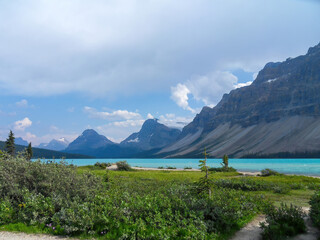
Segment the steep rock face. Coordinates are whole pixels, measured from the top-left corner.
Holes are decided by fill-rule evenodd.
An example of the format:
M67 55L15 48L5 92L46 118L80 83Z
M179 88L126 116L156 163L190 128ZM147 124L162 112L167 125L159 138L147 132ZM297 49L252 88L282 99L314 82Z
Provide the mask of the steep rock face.
M140 131L132 134L120 144L122 147L126 147L135 148L141 150L149 150L155 148L160 148L165 146L175 141L181 132L180 130L171 128L159 123L156 119L147 119L144 123Z
M212 108L205 107L195 118L191 123L184 128L178 142L160 152L160 154L171 154L171 156L195 156L205 147L209 148L209 152L215 156L219 157L225 153L240 157L247 153L272 153L284 151L311 151L320 149L320 142L317 136L307 131L310 121L305 119L311 119L315 130L320 122L320 44L308 50L308 54L278 63L268 63L259 73L255 81L249 86L236 89L225 95L216 107ZM249 146L258 145L271 131L273 137L265 141L269 142L265 147L255 148ZM286 126L281 124L287 124L292 127L283 133L282 129ZM270 141L277 142L274 146ZM259 129L265 129L263 134ZM304 135L303 139L296 137ZM315 144L308 145L316 140ZM285 144L286 140L291 144ZM279 123L274 125L275 121Z

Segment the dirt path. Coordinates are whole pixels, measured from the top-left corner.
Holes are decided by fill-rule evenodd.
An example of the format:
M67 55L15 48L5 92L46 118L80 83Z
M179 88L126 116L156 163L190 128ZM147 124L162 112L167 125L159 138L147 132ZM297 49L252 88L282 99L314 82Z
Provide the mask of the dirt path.
M232 240L258 240L262 239L261 235L262 231L259 224L260 222L265 221L265 217L261 215L257 217L234 235L231 239Z
M64 240L62 239L76 240L75 238L71 238L54 236L42 234L28 234L24 233L8 232L0 232L0 240Z
M232 240L260 240L262 239L261 235L262 231L260 227L260 222L265 221L265 216L261 215L257 217L234 235L231 239ZM290 239L293 240L318 240L320 236L320 231L314 227L313 228L311 220L308 216L304 218L307 228L307 232L303 234L300 234ZM308 215L309 209L310 208L304 207L303 207L304 213L305 211Z

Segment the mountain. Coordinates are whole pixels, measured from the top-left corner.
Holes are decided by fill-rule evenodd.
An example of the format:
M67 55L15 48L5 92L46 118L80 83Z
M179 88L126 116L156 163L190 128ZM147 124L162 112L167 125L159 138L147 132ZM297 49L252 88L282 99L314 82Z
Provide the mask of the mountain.
M97 133L95 130L91 129L87 129L77 138L72 142L69 145L64 151L70 153L75 153L88 155L93 156L97 156L97 149L103 148L107 146L108 145L112 145L116 144L114 143L104 136Z
M20 137L16 138L15 137L15 142L17 145L28 146L29 143L25 140Z
M288 59L283 62L269 63L261 70L253 83L249 86L233 90L229 94L225 94L220 102L214 108L204 107L191 123L185 127L176 142L158 152L156 156L177 157L200 157L205 146L212 157L220 157L225 154L235 157L241 157L245 155L274 155L278 153L288 153L292 154L301 152L319 152L320 146L320 50L320 44L309 49L306 55Z
M92 157L84 155L76 154L71 154L63 152L55 151L44 149L37 148L33 147L33 158L36 159L40 158L51 159L55 158L56 159L66 158L69 159L77 159L92 158ZM26 146L24 146L16 144L15 146L16 148L16 152L22 152L25 150ZM5 146L5 142L1 141L0 142L0 150L4 150Z
M157 150L175 141L181 132L180 130L170 128L162 124L158 123L158 121L154 119L150 119L145 121L140 131L132 134L126 139L119 144L113 142L93 130L86 130L64 150L65 152L82 154L102 158L117 158L142 157L151 156Z
M177 129L171 128L159 123L157 119L149 119L144 122L140 131L132 134L126 139L119 144L123 147L127 147L134 148L145 151L157 148L161 148L175 141L179 135L180 135L181 131Z
M57 151L61 151L67 148L69 144L69 143L65 138L61 138L57 140L54 139L52 140L48 143L42 143L37 147L44 149L52 150Z

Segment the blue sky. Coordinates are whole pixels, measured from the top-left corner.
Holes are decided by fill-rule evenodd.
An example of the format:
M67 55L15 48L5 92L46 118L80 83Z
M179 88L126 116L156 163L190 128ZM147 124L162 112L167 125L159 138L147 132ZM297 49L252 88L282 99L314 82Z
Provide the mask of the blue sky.
M308 48L320 42L320 1L294 0L232 0L228 1L216 0L182 0L178 1L160 0L113 0L107 1L97 0L43 1L22 0L12 1L0 1L0 139L5 139L10 128L14 131L16 136L20 136L36 145L40 143L63 137L71 141L87 128L93 128L110 139L119 142L133 132L138 131L145 120L154 116L167 125L180 128L192 120L204 105L213 106L218 103L223 94L243 84L250 84L256 74L269 61L282 61L287 58L305 54Z

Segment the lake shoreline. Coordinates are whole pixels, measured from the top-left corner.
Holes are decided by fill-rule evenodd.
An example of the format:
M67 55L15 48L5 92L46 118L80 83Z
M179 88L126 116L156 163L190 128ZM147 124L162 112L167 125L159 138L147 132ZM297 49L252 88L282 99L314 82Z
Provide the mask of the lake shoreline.
M155 168L149 167L151 168L145 167L132 167L132 169L140 171L178 171L193 172L197 172L201 171L200 169L196 169L194 168L190 169L178 168L174 169L162 168ZM237 172L244 176L259 176L261 175L261 171L241 171L243 170L237 171ZM289 174L283 173L284 175L291 176L303 176L307 177L320 178L320 176L316 176L299 174ZM109 167L105 168L113 171L117 170L117 165L114 164Z

